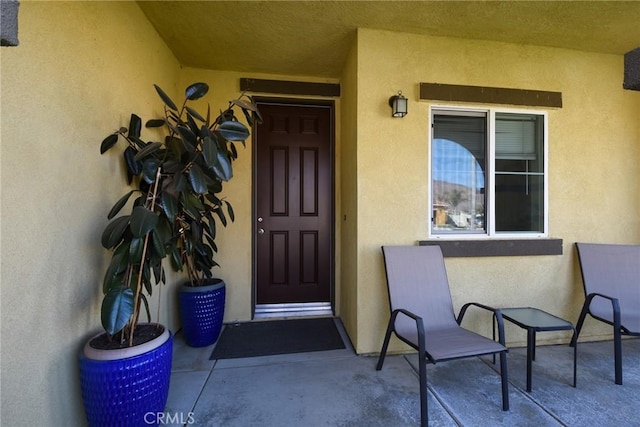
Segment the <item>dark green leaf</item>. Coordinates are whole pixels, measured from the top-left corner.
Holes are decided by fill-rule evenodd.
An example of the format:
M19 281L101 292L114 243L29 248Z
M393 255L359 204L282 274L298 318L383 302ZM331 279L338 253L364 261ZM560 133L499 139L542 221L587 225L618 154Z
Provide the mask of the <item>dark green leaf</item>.
M176 247L174 247L171 253L171 260L172 268L176 271L182 271L183 269L183 264L180 255L179 249Z
M175 137L166 137L165 142L167 149L170 154L169 158L178 159L180 158L182 154L187 150L183 143L182 139Z
M148 262L143 265L143 267L141 271L142 277L142 281L147 290L151 287L151 268Z
M118 139L118 133L115 133L108 136L102 141L100 149L100 153L103 154L117 143Z
M186 115L188 125L192 132L197 135L199 132L199 128L192 116L189 114Z
M210 246L214 249L213 250L217 252L217 247L213 238L207 234L205 234L205 238Z
M215 165L217 158L218 149L216 141L209 137L205 137L203 140L202 151L204 159L210 169Z
M160 127L164 126L166 123L165 119L151 119L146 122L145 127L149 128L153 128Z
M144 141L139 138L131 137L128 139L133 142L138 149L139 150L143 149L147 144L148 143Z
M228 181L232 178L233 174L231 162L229 158L221 151L217 151L216 161L213 167L214 171L219 178L224 181Z
M161 206L164 212L166 217L173 223L178 213L179 203L177 198L165 191L160 194L160 200Z
M228 214L231 221L232 222L234 222L235 218L235 215L232 207L230 203L225 200L227 207Z
M223 123L227 121L236 121L235 116L234 110L231 108L229 108L223 112L221 112L219 116L216 120L217 120L219 124Z
M240 122L234 121L226 121L217 128L217 132L219 132L226 140L233 141L242 141L246 140L249 136L249 132L245 125Z
M249 127L253 127L255 123L253 117L253 113L245 109L242 109L242 111L249 126Z
M190 227L192 231L192 234L194 238L194 245L197 245L196 246L200 244L199 242L201 238L202 233L202 229L199 224L199 221L193 221L190 223ZM197 246L196 249L198 249Z
M177 125L182 124L182 120L180 116L176 112L172 111L168 111L167 118L167 122L168 126L174 130L175 125ZM172 125L173 122L173 127Z
M154 86L157 92L165 104L166 106L175 111L179 110L178 109L175 104L163 90L158 86L154 84Z
M144 238L134 237L131 241L128 256L129 254L129 259L132 264L140 264L142 257L143 248L144 244Z
M216 239L216 223L214 219L210 213L207 213L206 217L208 220L208 229L207 227L208 232L212 239Z
M179 162L175 160L168 160L162 164L162 168L164 173L170 174L174 174L182 170L183 165Z
M109 223L103 232L101 240L103 248L109 249L114 248L123 238L124 233L126 229L129 224L130 216L127 215L117 218Z
M216 196L213 194L209 193L205 196L207 200L207 201L214 205L216 208L222 204L221 200Z
M158 142L152 142L147 145L141 150L136 154L135 159L139 161L142 160L147 157L151 154L157 151L162 147L162 143Z
M134 311L134 296L133 291L129 288L123 289L110 289L108 293L104 297L101 309L101 319L103 327L108 334L113 335L123 329L129 321Z
M122 197L116 203L109 212L108 217L109 220L113 218L122 208L128 201L130 197L134 192L135 191L130 191L130 192L126 194Z
M197 147L198 142L195 134L189 128L181 126L177 126L177 130L184 143L185 143L187 147Z
M232 142L229 143L231 154L231 158L233 159L237 159L238 157L238 153L234 143ZM244 141L241 142L244 144Z
M189 181L194 191L199 194L202 194L206 192L208 187L205 174L202 170L198 165L194 164L189 170Z
M177 192L183 192L187 190L188 186L188 181L184 175L182 174L175 174L174 177L173 184Z
M205 246L200 243L199 243L195 245L195 247L196 251L202 255L202 256L206 256L207 253L204 247Z
M227 225L227 221L225 216L224 213L221 208L219 208L215 210L215 212L218 216L220 219L222 224L226 227Z
M189 86L185 91L185 97L190 100L196 100L201 98L208 93L209 87L207 83L198 82L200 83L195 83Z
M252 102L248 101L245 101L239 98L234 100L230 102L232 106L233 105L236 105L240 107L244 110L249 110L255 112L259 111L258 110L257 106Z
M217 193L221 192L222 190L222 184L221 180L217 179L215 180L209 184L209 188L210 192Z
M117 287L122 287L123 274L126 270L129 264L128 255L129 244L122 244L116 248L109 265L105 273L103 284L103 293L106 294L111 289Z
M184 208L193 218L198 219L202 217L200 212L204 210L204 206L200 200L193 194L189 192L185 192L187 193L183 193L183 202Z
M194 118L202 122L205 122L205 119L195 110L194 109L187 106L186 105L186 109L189 114L190 115Z
M167 218L160 216L159 221L154 230L154 233L157 233L160 240L164 246L168 245L173 237L173 233L172 229L171 224Z
M125 162L127 166L127 172L133 176L140 175L142 167L140 162L135 159L136 153L137 155L137 150L131 146L129 146L125 149L124 154Z
M160 160L153 158L149 158L143 162L142 167L142 174L144 179L148 184L152 184L156 179L158 169L160 166Z
M153 212L146 208L141 206L136 206L133 210L131 217L131 228L132 234L136 237L143 237L155 227L158 221L158 216Z
M164 271L160 262L158 263L153 265L152 271L153 269L154 279L155 283L159 283L164 282ZM151 295L151 289L148 290L149 295Z
M161 235L155 231L157 230L153 230L152 235L151 234L152 238L153 247L157 255L163 259L166 254L166 250L162 241Z
M254 121L254 123L263 123L263 119L260 112L259 111L255 111L253 115Z
M141 118L135 114L131 114L129 127L128 136L134 138L139 138L141 133L141 129L142 123Z
M148 301L145 295L144 294L140 294L141 300L143 302L145 309L145 310L147 317L147 321L149 322L153 321L151 319L151 315Z

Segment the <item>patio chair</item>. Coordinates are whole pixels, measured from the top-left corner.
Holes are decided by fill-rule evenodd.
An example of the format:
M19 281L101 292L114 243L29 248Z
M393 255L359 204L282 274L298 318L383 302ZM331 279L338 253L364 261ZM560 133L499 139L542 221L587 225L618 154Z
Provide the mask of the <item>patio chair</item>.
M585 300L570 344L575 346L587 314L598 320L613 326L614 346L615 383L622 385L622 374L621 335L640 336L640 245L595 244L583 243L576 243L585 296Z
M426 364L476 356L499 353L502 385L502 400L504 412L509 409L507 361L502 315L500 311L477 303L468 303L463 306L457 318L455 316L443 256L439 246L382 246L390 301L391 315L376 369L382 369L392 331L401 340L419 352L419 375L421 418L421 426L428 426L427 389L427 377ZM463 328L460 324L467 309L472 305L491 311L498 325L500 343Z

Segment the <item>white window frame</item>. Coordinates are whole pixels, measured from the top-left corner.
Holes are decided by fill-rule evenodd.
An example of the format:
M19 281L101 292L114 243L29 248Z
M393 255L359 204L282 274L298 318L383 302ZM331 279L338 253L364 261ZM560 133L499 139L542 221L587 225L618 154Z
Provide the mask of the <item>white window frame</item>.
M428 232L429 239L456 240L518 239L535 239L548 238L549 234L549 159L548 155L549 145L548 131L549 123L547 110L518 109L497 107L475 107L444 105L429 105L428 128L428 180L429 206L428 219L429 223ZM465 113L486 113L487 121L488 146L487 150L488 164L485 179L486 203L486 232L474 232L462 231L458 232L452 231L440 233L433 232L433 197L432 160L433 120L434 112ZM495 125L496 113L529 114L542 116L544 121L543 128L543 151L544 155L543 164L544 188L543 232L497 232L495 228L495 143Z

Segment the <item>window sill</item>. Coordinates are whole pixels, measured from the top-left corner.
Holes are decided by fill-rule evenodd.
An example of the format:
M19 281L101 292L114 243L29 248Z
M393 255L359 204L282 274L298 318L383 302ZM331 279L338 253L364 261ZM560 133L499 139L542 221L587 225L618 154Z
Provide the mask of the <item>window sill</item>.
M514 239L492 240L431 240L418 242L419 246L434 245L439 245L445 257L481 257L504 256L525 256L548 255L562 255L563 251L562 243L562 239Z

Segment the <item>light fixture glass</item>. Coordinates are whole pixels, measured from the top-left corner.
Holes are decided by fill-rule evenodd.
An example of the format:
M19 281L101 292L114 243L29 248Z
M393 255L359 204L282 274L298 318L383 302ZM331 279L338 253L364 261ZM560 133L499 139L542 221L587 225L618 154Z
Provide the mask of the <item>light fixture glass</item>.
M397 117L401 118L405 116L408 112L408 99L402 95L402 91L398 91L397 95L395 95L389 98L389 104L392 109L392 117Z

